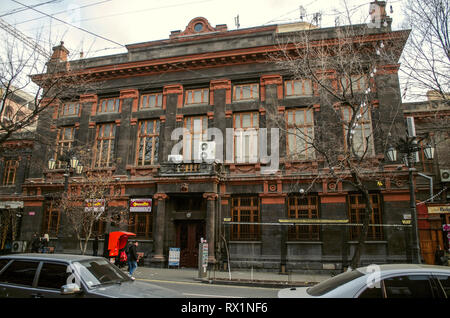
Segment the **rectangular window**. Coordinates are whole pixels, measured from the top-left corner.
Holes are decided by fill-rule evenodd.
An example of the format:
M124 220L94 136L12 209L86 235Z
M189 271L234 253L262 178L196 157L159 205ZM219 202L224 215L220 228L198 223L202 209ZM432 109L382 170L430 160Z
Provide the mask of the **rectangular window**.
M209 102L209 89L207 88L204 88L200 89L196 89L186 90L185 99L185 105L200 104L208 104Z
M39 261L30 261L14 260L13 263L8 266L2 273L0 277L0 282L5 283L25 286L32 287L33 283L38 265L39 265Z
M288 218L295 219L300 219L306 222L309 220L313 221L319 219L318 202L318 197L314 195L309 195L307 196L292 196L288 198ZM288 239L295 241L303 240L310 241L317 241L321 238L319 237L320 229L320 225L295 225L289 227L288 234Z
M130 212L129 217L128 231L135 233L137 237L141 238L150 239L152 238L152 213L141 212L131 213Z
M285 93L286 97L292 97L296 96L303 97L309 97L313 96L313 90L312 81L308 79L300 79L298 80L291 80L285 81Z
M56 168L61 169L61 168L65 168L66 163L67 162L58 160L62 156L68 153L69 150L73 147L74 139L74 134L75 130L74 127L61 127L58 132L57 147L57 149L54 158L56 161Z
M3 185L14 185L16 176L17 169L19 165L19 161L16 159L9 159L5 161L3 179Z
M109 98L107 99L101 99L98 106L98 113L108 113L117 112L119 111L120 99L118 98Z
M369 222L369 228L367 238L367 240L382 240L383 238L382 224L380 199L378 194L369 194L372 206L372 211ZM364 202L361 194L353 194L348 196L349 204L349 222L352 224L363 224L365 212L365 208L366 206ZM350 240L358 240L361 232L362 226L350 226Z
M350 87L353 92L361 93L360 92L366 91L368 87L369 89L369 84L367 76L363 74L359 74L361 75L352 75L349 77L345 76L341 78L340 83L341 81L341 88L344 92L349 93L350 93Z
M104 124L97 125L96 136L96 140L94 160L94 167L111 167L113 163L114 158L115 144L115 139L116 125L112 123Z
M163 97L162 93L154 93L150 94L143 94L141 97L140 109L157 108L161 108L162 106L162 101Z
M75 116L79 116L79 114L80 104L77 102L69 102L62 104L60 111L60 117L66 117Z
M207 140L207 136L208 122L207 116L194 116L190 117L186 117L184 122L185 134L183 138L183 161L197 160L199 159L199 148L200 142Z
M52 200L53 201L47 201L44 208L44 215L42 233L47 233L48 235L52 237L56 237L58 234L60 218L60 213L58 207L57 209L58 203Z
M315 158L315 153L312 145L314 141L314 120L313 116L314 112L313 109L308 109L304 108L302 109L294 109L286 111L287 133L287 146L288 158L292 160L306 160Z
M62 286L67 284L67 280L71 273L68 269L67 265L62 264L50 263L45 262L42 267L40 271L39 278L37 286L41 288L60 290Z
M371 114L371 107L360 107L356 116L356 120L354 126L350 127L351 119L353 115L353 111L351 107L345 106L341 108L343 118L344 134L345 140L345 144L348 150L347 139L347 135L349 130L352 135L351 140L352 154L355 154L360 157L364 155L369 156L373 156L375 152L374 148L372 127Z
M159 120L145 120L139 122L139 127L137 145L138 145L137 164L138 166L151 165L155 164L158 160L159 138L160 124Z
M237 163L256 163L258 160L258 141L259 119L259 112L253 112L251 113L240 113L234 114L234 158Z
M231 213L232 221L241 223L243 224L233 224L231 228L231 240L244 241L255 241L260 239L260 224L250 224L253 223L258 223L260 219L259 210L259 202L258 197L254 196L249 197L237 197L232 199L232 211Z
M234 87L233 94L233 98L235 101L246 100L252 100L259 99L259 84L244 84L240 85L235 85Z

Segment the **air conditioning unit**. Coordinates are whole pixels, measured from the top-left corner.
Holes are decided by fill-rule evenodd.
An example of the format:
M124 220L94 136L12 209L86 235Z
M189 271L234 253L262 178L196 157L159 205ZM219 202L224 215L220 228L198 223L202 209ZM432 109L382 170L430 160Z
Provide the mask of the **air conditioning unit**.
M181 155L169 155L168 158L168 162L173 163L181 163L183 160L183 156Z
M450 182L450 169L442 169L440 170L441 182Z
M24 253L26 250L27 242L25 241L13 241L12 246L12 250L10 250L14 253Z
M211 162L215 161L215 142L200 142L198 148L198 159L202 161Z

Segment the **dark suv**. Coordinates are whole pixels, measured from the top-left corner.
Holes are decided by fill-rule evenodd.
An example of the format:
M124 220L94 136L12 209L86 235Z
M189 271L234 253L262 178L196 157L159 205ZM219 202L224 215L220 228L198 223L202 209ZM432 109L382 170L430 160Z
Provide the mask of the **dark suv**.
M39 298L48 297L72 297L76 298L83 297L109 297L126 298L131 297L148 298L177 298L183 296L177 292L142 281L134 281L117 267L109 262L104 258L78 255L58 254L14 254L10 255L0 256L0 297L14 297L18 298L29 297Z

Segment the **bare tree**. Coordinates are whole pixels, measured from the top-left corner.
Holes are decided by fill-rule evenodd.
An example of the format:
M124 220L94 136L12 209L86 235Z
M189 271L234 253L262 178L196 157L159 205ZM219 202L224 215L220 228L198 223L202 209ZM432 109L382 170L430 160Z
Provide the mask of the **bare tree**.
M70 64L67 60L61 59L59 55L47 53L38 43L44 42L39 34L35 41L22 34L17 29L0 19L0 26L9 33L2 33L2 45L0 53L0 146L15 133L34 130L36 121L40 114L56 102L61 103L68 98L82 94L95 88L92 79L82 75L77 75L70 68ZM58 49L63 50L62 42Z
M102 171L95 171L89 170L79 179L77 183L73 182L68 186L68 191L62 194L58 206L65 219L67 220L71 232L75 234L78 240L81 253L85 255L89 241L94 234L94 226L96 222L104 222L108 223L113 222L117 224L127 224L127 210L110 206L117 189L112 185L110 173Z
M270 120L286 134L287 141L286 158L293 159L321 161L316 178L325 178L350 185L360 193L365 204L365 212L362 218L362 227L357 231L359 237L350 266L355 269L359 264L363 245L368 235L370 227L374 232L382 229L368 226L370 222L374 224L372 203L370 199L368 181L377 180L383 172L383 154L393 136L398 132L398 122L402 123L401 99L398 87L392 87L377 78L386 71L384 66L397 64L408 32L391 32L387 28L381 31L364 25L351 25L322 30L306 24L305 29L295 36L279 36L281 53L272 57L285 71L287 76L291 75L293 80L292 85L297 85L305 98L303 107L297 119L294 110L287 110L281 114L276 110L268 111ZM382 105L383 109L379 108L377 90L390 93L394 97L392 106ZM321 112L314 112L318 107Z
M405 5L404 10L406 18L406 26L412 29L411 34L405 50L402 62L402 69L408 83L407 89L411 98L416 99L423 97L429 91L434 91L438 98L449 101L450 83L450 37L449 28L450 4L448 0L429 0L425 1L415 0L408 0Z

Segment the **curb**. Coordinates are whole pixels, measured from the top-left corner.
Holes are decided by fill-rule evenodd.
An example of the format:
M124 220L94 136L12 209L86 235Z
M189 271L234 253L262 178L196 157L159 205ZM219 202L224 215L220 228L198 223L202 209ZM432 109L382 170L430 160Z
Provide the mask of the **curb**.
M213 279L201 278L196 278L193 280L208 284L232 285L239 286L259 287L268 288L280 288L280 289L284 288L299 287L307 287L312 286L317 284L317 282L289 282L275 281L253 280L249 280L233 279L231 280L223 278L224 279L218 278Z

